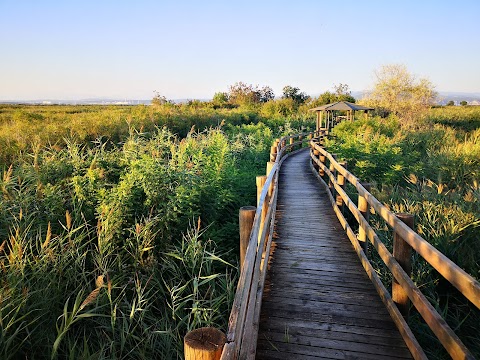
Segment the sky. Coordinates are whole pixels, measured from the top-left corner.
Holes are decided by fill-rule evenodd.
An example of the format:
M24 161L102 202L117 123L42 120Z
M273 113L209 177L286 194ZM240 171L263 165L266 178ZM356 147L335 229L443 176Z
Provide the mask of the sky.
M0 100L25 100L46 99L71 100L103 97L121 99L151 99L156 91L169 99L210 99L216 92L225 91L236 82L272 87L276 95L281 95L284 85L294 86L311 95L319 94L340 83L348 84L352 91L371 90L375 81L375 70L386 64L405 64L412 74L430 79L437 91L480 92L480 1L413 0L392 1L358 0L329 1L319 0L267 0L177 1L68 0L56 1L0 0Z

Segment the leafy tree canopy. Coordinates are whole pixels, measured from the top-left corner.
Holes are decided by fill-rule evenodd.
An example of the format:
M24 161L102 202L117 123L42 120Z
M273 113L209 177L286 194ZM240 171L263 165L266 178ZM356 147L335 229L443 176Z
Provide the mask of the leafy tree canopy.
M285 99L292 99L295 103L300 104L302 104L306 102L310 97L304 92L300 92L300 89L296 87L293 87L289 85L288 85L283 88L283 94L282 98Z
M237 105L251 105L260 103L264 103L270 100L273 100L275 96L273 90L268 86L264 86L260 88L258 86L255 86L241 82L238 82L233 85L229 87L228 97L230 102Z

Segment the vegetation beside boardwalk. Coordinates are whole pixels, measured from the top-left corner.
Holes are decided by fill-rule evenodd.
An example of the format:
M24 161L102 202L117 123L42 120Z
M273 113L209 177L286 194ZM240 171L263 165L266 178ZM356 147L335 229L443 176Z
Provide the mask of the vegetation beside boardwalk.
M236 105L220 94L210 103L173 104L165 100L153 106L0 106L0 273L0 357L5 359L30 358L182 358L182 335L192 328L211 325L225 330L238 272L238 208L255 203L255 176L263 173L273 139L315 125L308 108L348 97L345 88L310 99L291 86L283 99L259 101L268 95L268 89L261 89L259 98L246 97ZM406 120L399 114L339 124L327 144L328 150L347 160L349 170L361 179L374 183L373 194L395 211L411 212L416 215L416 231L475 278L480 278L478 235L480 220L479 162L480 158L480 109L472 107L431 108L426 116ZM478 333L479 311L470 306L426 264L416 258L413 267L414 280L476 355L480 353ZM443 356L430 333L413 316L413 326L422 343L433 357ZM373 217L379 230L386 228ZM379 264L378 273L387 274Z

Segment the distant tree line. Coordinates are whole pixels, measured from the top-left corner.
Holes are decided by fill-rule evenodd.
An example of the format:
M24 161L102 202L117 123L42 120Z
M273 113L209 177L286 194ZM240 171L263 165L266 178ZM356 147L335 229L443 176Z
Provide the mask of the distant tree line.
M312 97L308 95L298 87L290 85L283 86L281 97L276 97L273 89L269 86L261 86L249 84L242 82L238 82L228 87L228 91L215 93L212 100L208 102L202 102L197 100L189 101L188 105L197 108L206 107L216 109L250 108L265 117L287 117L301 114L305 115L309 109L331 103L341 101L356 102L347 84L341 83L333 86L333 91L325 91L317 97ZM359 103L375 108L375 115L385 117L391 114L396 115L406 123L410 123L415 119L425 116L436 100L437 94L432 83L426 78L417 78L409 72L406 66L400 64L384 65L375 72L376 78L373 88ZM157 105L168 106L171 102L156 92L152 104ZM461 101L460 105L467 105L467 101ZM453 101L447 104L452 105Z

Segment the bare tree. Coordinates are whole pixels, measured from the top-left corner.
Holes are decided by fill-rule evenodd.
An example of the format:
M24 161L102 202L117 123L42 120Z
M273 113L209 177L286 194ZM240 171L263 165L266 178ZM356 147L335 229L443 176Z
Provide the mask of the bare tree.
M410 73L405 65L395 64L391 65L385 65L375 72L376 80L373 91L361 101L365 104L377 108L382 108L396 114L401 118L407 121L411 121L424 116L430 107L434 104L437 94L434 90L434 86L428 79L422 78L418 79Z

